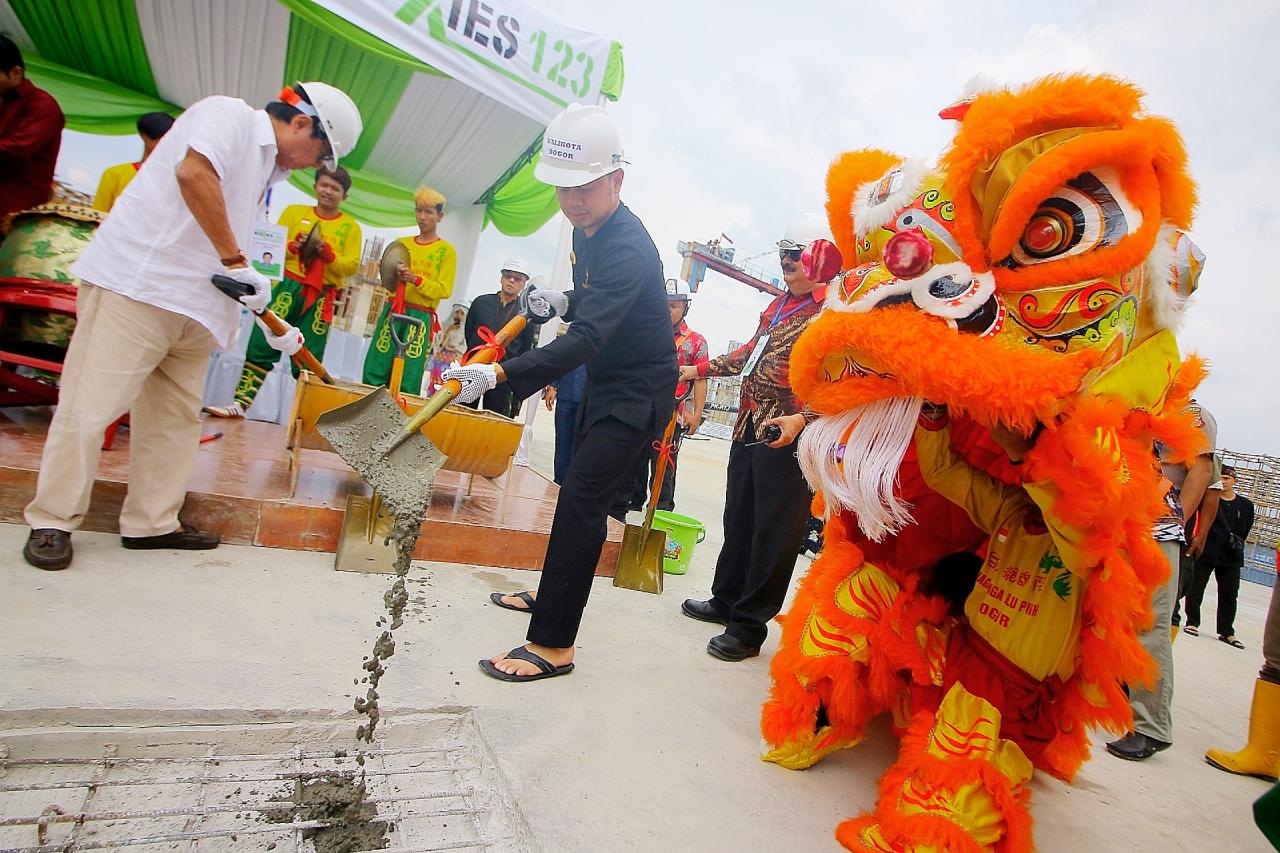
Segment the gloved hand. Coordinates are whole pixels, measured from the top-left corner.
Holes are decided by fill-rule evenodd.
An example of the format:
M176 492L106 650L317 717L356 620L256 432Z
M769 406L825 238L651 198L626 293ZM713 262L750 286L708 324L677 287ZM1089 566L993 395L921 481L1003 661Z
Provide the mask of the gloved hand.
M442 381L456 380L461 383L461 389L455 400L460 403L472 403L478 401L486 392L495 389L497 382L495 364L476 363L462 366L445 371L441 376Z
M275 336L260 318L255 320L264 333L266 341L271 348L288 356L293 356L304 346L304 338L301 332L294 326L288 326L283 334Z
M236 281L254 287L254 293L240 297L239 301L256 314L260 313L267 308L271 297L271 281L250 266L226 269L223 274Z
M528 292L527 301L530 312L538 320L544 322L558 316L563 316L568 310L568 298L565 293L554 289L534 288Z

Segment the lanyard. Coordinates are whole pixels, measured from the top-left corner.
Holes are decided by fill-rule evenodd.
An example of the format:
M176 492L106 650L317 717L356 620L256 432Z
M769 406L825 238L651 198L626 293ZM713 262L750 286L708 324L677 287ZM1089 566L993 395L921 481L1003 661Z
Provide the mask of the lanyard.
M800 304L783 314L783 308L786 303L785 297L773 314L774 315L767 328L770 331L781 322L785 321L800 311L809 307L811 299L807 298L803 299Z

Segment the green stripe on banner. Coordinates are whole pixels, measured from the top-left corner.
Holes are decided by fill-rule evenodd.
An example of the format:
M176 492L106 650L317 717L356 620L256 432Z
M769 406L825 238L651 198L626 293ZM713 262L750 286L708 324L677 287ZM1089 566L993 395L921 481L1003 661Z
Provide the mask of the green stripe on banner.
M156 111L178 116L182 109L157 98L131 91L109 81L54 63L35 55L24 56L27 73L35 84L53 95L64 112L67 129L88 133L114 135L136 133L136 121L141 114Z
M354 183L348 199L342 205L342 209L362 223L375 227L397 228L416 225L413 197L415 191L359 169L349 168ZM310 196L315 196L313 187L315 178L313 170L298 170L291 173L289 180L291 184Z
M361 29L340 16L321 7L312 0L277 0L291 11L295 19L299 18L333 37L357 46L368 53L411 71L444 77L448 75Z
M359 45L335 37L295 15L291 17L284 71L284 85L311 80L320 80L344 90L358 106L363 120L363 130L356 148L342 159L342 164L350 170L363 167L392 114L399 105L413 72L368 52Z
M135 0L96 0L92 2L76 2L72 0L9 0L10 5L30 37L38 54L50 61L118 84L134 92L155 97L159 95L138 21Z

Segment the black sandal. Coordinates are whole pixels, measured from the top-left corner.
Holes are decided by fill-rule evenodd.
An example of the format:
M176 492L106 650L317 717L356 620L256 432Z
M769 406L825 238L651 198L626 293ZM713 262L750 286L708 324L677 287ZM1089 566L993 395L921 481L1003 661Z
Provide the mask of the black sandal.
M1219 635L1218 639L1227 644L1239 649L1244 649L1245 645L1234 635L1227 636Z
M1191 636L1199 636L1198 627L1199 626L1189 625L1182 630L1187 634Z
M487 675L498 680L509 682L522 682L538 680L564 675L572 672L575 666L572 662L562 666L555 665L523 646L512 649L507 653L506 658L520 660L535 664L540 669L539 673L528 675L520 675L508 673L498 669L489 659L483 659L479 661L480 668Z
M536 600L529 591L524 591L520 592L509 594L511 596L519 599L525 603L526 607L521 607L510 604L503 601L504 594L496 592L491 593L490 599L493 603L502 608L526 614L532 613Z

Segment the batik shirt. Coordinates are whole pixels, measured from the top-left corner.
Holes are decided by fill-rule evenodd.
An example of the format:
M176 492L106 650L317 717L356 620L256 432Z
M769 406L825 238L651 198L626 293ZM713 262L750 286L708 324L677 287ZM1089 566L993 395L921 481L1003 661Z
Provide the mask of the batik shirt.
M734 427L733 440L741 442L754 441L758 437L748 433L748 421L755 427L768 419L800 413L802 406L790 387L789 364L792 347L809 323L821 311L826 287L820 287L801 298L788 293L774 299L761 315L758 327L751 340L736 350L710 361L705 368L699 367L699 376L716 377L743 374L739 413Z
M709 363L709 349L705 337L695 331L691 330L686 322L682 321L674 330L677 360L678 366L695 365L701 370ZM689 383L682 382L677 384L675 392L676 397L680 398L688 391ZM683 412L685 404L683 401L680 405L680 411Z

